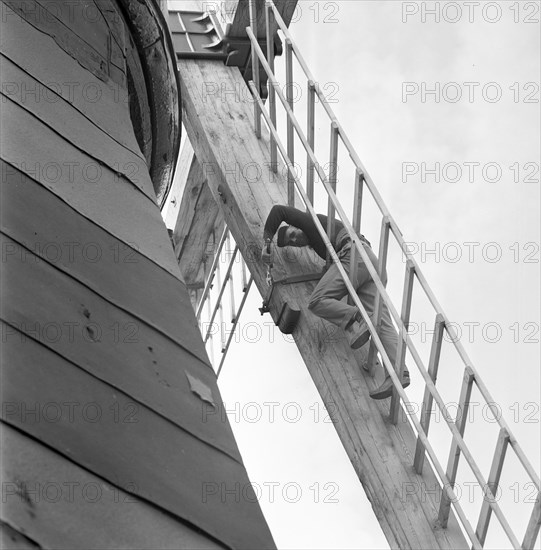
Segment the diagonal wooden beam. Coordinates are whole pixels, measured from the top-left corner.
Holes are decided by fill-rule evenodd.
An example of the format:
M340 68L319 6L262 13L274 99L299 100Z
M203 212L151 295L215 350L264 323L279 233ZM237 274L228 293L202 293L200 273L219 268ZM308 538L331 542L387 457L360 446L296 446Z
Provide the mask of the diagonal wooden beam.
M423 475L418 475L412 467L416 438L404 412L399 416L396 427L389 423L386 405L370 399L369 392L376 383L360 366L367 353L351 351L343 332L311 314L306 306L315 283L301 283L277 288L270 304L271 314L275 321L284 302L301 309L301 316L293 337L323 400L334 413L335 427L364 488L391 548L468 548L467 544L453 514L449 518L448 528L443 530L435 526L441 490L431 468L425 467ZM183 121L211 193L223 212L226 223L239 247L260 293L266 294L266 268L260 260L264 223L272 205L287 202L287 179L282 163L276 175L270 168L270 143L266 131L260 140L255 137L253 126L253 104L247 91L239 97L232 94L222 94L218 91L242 89L245 85L239 70L216 61L180 60L179 65L183 103ZM275 277L313 272L323 267L308 251L298 250L294 253L277 249L274 263Z
M224 218L207 184L190 142L186 139L180 156L174 200L178 205L178 211L172 237L176 255L182 275L189 291L194 309L205 282L215 251L215 246L224 226Z

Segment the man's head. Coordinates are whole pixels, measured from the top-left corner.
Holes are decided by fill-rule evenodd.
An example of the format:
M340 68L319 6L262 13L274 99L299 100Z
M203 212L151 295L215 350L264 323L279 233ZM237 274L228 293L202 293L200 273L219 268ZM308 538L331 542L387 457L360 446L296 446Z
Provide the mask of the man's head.
M282 247L286 246L299 247L308 246L309 243L308 238L305 233L301 230L293 226L289 225L287 226L283 226L279 228L277 238L277 246Z

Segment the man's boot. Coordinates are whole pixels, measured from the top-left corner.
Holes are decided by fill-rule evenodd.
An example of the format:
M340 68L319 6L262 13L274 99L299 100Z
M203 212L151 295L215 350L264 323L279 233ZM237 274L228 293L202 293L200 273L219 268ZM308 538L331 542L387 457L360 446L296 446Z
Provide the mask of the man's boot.
M394 386L390 376L387 374L383 383L369 394L372 399L376 399L378 400L385 399L392 396L392 390ZM410 385L410 378L408 370L404 370L402 378L402 387L405 388Z
M370 333L367 327L366 322L362 318L359 313L349 324L346 328L345 331L348 337L349 344L352 349L357 349L363 346L368 341L370 337Z

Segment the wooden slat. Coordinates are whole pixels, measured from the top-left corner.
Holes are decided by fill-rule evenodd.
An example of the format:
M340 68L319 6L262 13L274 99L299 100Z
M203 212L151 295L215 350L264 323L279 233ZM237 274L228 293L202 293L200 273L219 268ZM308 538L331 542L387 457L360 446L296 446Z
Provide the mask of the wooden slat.
M291 41L287 40L285 42L286 81L286 97L289 105L292 110L294 109L293 92L293 54ZM295 149L293 124L289 117L287 117L286 128L287 126L287 142L288 162L293 166L295 163ZM295 191L294 181L291 172L288 170L287 183L287 189L288 205L294 207Z
M7 550L37 550L41 548L38 544L33 541L25 534L0 520L0 547Z
M268 546L271 538L242 464L188 433L143 405L135 403L131 397L99 380L32 340L10 338L3 346L2 377L2 396L4 401L19 406L19 411L4 407L2 412L4 421L52 448L83 468L139 497L196 526L230 547L251 549ZM51 403L61 406L67 401L75 401L72 414L58 414ZM36 406L50 419L53 414L56 421L44 421L24 411ZM246 498L235 498L234 494L224 494L224 487L235 488L237 483Z
M177 167L169 198L171 202L174 202L174 208L170 207L167 213L166 221L174 227L173 236L176 255L180 256L183 240L189 232L189 228L195 215L196 208L196 204L205 180L202 170L195 156L189 140L185 140L177 163Z
M173 240L182 276L188 287L193 290L192 305L196 310L198 301L197 293L202 291L216 250L216 244L224 228L223 214L211 193L200 165L195 156L190 141L186 140L182 150L175 178L174 199L178 204L176 218L174 223Z
M463 436L468 416L469 407L474 377L473 372L466 366L464 374L458 406L457 418L455 424L461 436ZM461 451L453 436L451 444L446 472L447 478L451 487L453 487L455 482ZM438 520L443 528L447 527L451 504L448 494L443 493L438 516Z
M218 290L218 294L214 302L213 310L209 320L209 325L207 333L204 339L205 342L207 342L217 313L219 313L219 324L222 341L222 351L225 344L223 332L224 323L223 320L223 304L222 299L230 278L234 264L235 258L238 252L238 248L236 246L222 280L221 271L221 262L216 263L216 279Z
M274 72L274 30L276 23L274 22L274 13L270 5L265 4L266 29L267 49L267 60L273 72ZM276 118L276 94L272 84L269 88L269 93L268 97L269 101L269 110L272 121L275 127L277 123ZM275 173L277 169L277 150L276 141L271 136L270 150L271 168Z
M405 341L406 331L409 324L412 301L413 286L415 274L415 266L408 260L406 266L406 270L403 293L401 317L403 324L399 332L399 336L395 369L399 380L402 380L402 375L405 368L404 364L407 348ZM396 424L398 418L400 399L395 389L393 388L390 407L390 418L392 423Z
M127 179L139 190L155 202L155 194L146 163L137 155L123 147L108 134L104 132L78 111L69 103L51 89L43 87L40 83L14 64L7 58L0 56L2 77L10 85L2 89L2 102L13 101L21 107L35 116L46 125L55 131L70 143L87 154L93 160L104 164L113 171L121 174ZM36 90L35 94L30 94L26 90ZM46 102L45 97L51 99Z
M233 268L230 272L228 281L226 281L229 287L230 293L230 313L231 323L235 322L236 313L235 300L234 273ZM238 252L238 247L235 245L233 248L234 251L230 260L232 267L234 267L235 258ZM232 251L231 245L231 241L230 234L228 234L227 247L228 245L228 251Z
M205 281L205 286L196 311L196 316L199 321L201 314L205 301L207 301L210 306L210 300L208 299L219 265L221 252L226 241L228 233L227 227L224 227L216 248L212 264L211 265L208 276Z
M185 373L200 380L212 393L217 404L220 400L214 373L210 367L189 352L192 345L183 348L140 321L108 303L80 284L42 261L36 261L28 251L24 251L8 238L1 236L0 242L10 254L6 259L2 282L4 292L1 307L1 318L13 328L3 327L7 337L18 330L41 343L94 376L125 392L180 426L239 460L240 456L228 425L222 423L223 419L213 418L203 423L201 416L201 402L192 391Z
M483 489L483 501L476 530L476 534L482 545L484 545L492 513L492 509L490 505L490 500L494 500L497 496L500 479L506 454L507 447L509 442L509 434L502 428L499 433L498 438L488 479L487 480L487 487Z
M429 487L437 487L436 477L428 470L422 480L411 468L411 455L415 447L415 438L407 420L390 429L384 418L388 413L379 402L370 399L369 392L374 386L374 380L362 371L360 364L366 360L361 351L353 352L344 342L329 341L325 323L305 309L315 283L302 283L294 285L280 285L271 303L271 315L276 322L280 305L286 302L303 309L293 337L324 401L331 401L336 405L335 426L347 453L370 499L391 547L432 548L468 548L467 544L455 519L450 519L448 530L432 529L432 522L437 512L437 494L426 494L420 490L420 484L424 479ZM285 204L287 200L284 172L279 169L276 179L263 185L251 182L230 172L230 167L255 162L264 167L269 157L268 137L264 133L261 140L245 138L253 134L252 101L212 97L204 103L199 92L203 82L214 81L230 90L245 85L239 72L215 62L182 59L179 63L186 130L199 159L213 167L215 172L208 174L209 187L217 200L222 200L226 223L244 255L251 244L261 242L263 226L272 204ZM288 262L279 248L274 255L274 269L277 274L292 275L314 272L320 267L306 251L299 250L294 262ZM260 294L266 291L266 266L255 258L247 255L246 260Z
M355 182L353 206L352 226L355 231L360 234L362 208L363 182L363 173L356 168L355 175ZM355 280L357 275L358 265L357 254L358 254L356 245L352 245L351 250L350 275L351 282ZM351 298L349 298L350 302L351 304Z
M117 550L129 548L163 548L217 549L223 547L188 525L139 497L140 485L137 480L131 480L126 487L131 493L114 483L107 482L30 437L2 422L0 426L2 434L3 462L2 474L4 493L2 516L9 524L16 526L28 537L25 544L16 545L11 532L4 538L2 548L18 549L27 548L47 548L85 550L90 547ZM23 482L27 489L28 500L23 498ZM126 411L121 411L120 419L126 417ZM51 404L51 418L55 410Z
M56 90L71 104L117 141L144 159L132 129L127 131L125 125L119 125L118 121L130 120L128 92L123 86L110 86L83 68L78 61L59 48L52 38L36 29L13 12L10 7L4 4L4 15L9 24L3 24L0 39L0 49L4 55L21 67L44 86L48 83L57 83ZM37 57L34 52L41 52ZM24 44L24 49L19 45Z
M173 179L166 202L163 206L161 210L162 215L168 227L175 228L176 224L180 222L179 213L182 203L183 195L185 191L187 179L186 175L190 169L194 157L193 150L189 141L185 139L180 150Z
M443 332L445 324L440 314L436 316L428 368L428 373L432 381L436 383L442 344L443 340ZM433 400L433 396L427 387L425 387L420 420L421 426L427 436L430 424ZM422 474L425 455L425 448L420 438L418 436L416 447L414 461L414 468L417 473Z
M539 535L541 524L541 493L538 493L528 524L522 545L522 549L527 550L533 550L537 539Z
M259 63L253 45L251 49L252 74L252 78L258 91L260 90L260 82ZM258 37L257 13L256 0L248 0L249 4L249 11L250 25L256 37ZM256 101L254 104L255 131L256 137L261 138L261 114L259 106Z
M141 193L135 192L131 183L75 148L14 103L8 101L2 105L2 125L0 130L2 137L1 157L8 163L14 166L46 187L84 216L89 218L124 242L131 243L144 255L180 279L180 273L165 226L157 206ZM132 222L145 219L145 224Z
M203 362L209 361L198 338L199 333L194 321L185 313L191 308L185 286L180 281L132 248L80 215L43 186L12 169L5 170L5 164L0 159L0 172L3 177L0 208L0 226L2 231L43 259L77 280L108 301L155 328L176 342L186 347ZM33 213L30 222L28 218L29 211Z
M389 222L388 218L384 216L381 223L381 227L378 258L378 272L381 279L386 271L388 247L389 243ZM373 323L379 333L381 322L381 296L378 290L376 297L374 306ZM371 339L369 348L368 365L368 370L372 371L377 355L377 349L372 339ZM394 358L388 358L393 362Z
M220 374L227 355L227 353L233 338L241 315L251 287L253 280L251 276L249 280L243 289L243 295L238 309L235 313L232 326L229 331L229 335L227 341L223 350L222 351L222 356L217 371L217 379Z
M57 45L73 58L78 60L88 71L104 82L109 81L108 60L107 50L99 44L101 38L101 43L107 45L108 28L102 17L98 16L99 21L89 24L88 17L83 17L81 13L73 16L69 26L64 25L52 12L47 10L36 0L26 0L25 3L9 0L3 2L39 31L51 37ZM91 29L98 35L97 39L89 36L87 42L81 36L82 31L81 27L85 27L87 31ZM53 13L59 13L63 9L55 10L53 5ZM124 85L123 78L120 83Z
M86 2L71 6L62 0L35 0L36 8L29 2L25 8L25 16L33 25L48 23L53 27L59 35L73 34L71 41L77 40L93 50L88 58L100 56L103 61L109 62L109 26L94 1L90 4ZM73 53L78 53L82 47L78 47ZM64 37L64 42L68 41Z
M314 150L315 142L315 85L313 81L309 80L307 84L307 138L309 146ZM307 180L306 187L308 198L313 205L314 199L314 165L309 155L307 155Z
M111 61L119 67L122 67L125 62L126 38L126 29L122 17L120 17L116 7L110 3L110 0L94 0L95 4L103 16L107 25L108 25L113 44L110 54L111 54Z
M246 264L244 260L241 255L241 263L242 283L242 291L245 292L248 288L248 284L246 272Z
M223 215L220 210L206 183L205 183L195 204L193 212L192 222L186 233L175 233L173 238L178 238L180 245L177 249L179 265L184 281L192 288L203 288L205 280L205 266L209 266L216 250L213 242L217 241L224 227ZM180 215L185 211L182 207Z
M331 133L330 138L329 170L328 179L332 190L336 192L338 161L338 137L339 137L337 125L333 122L330 128ZM327 235L331 235L335 234L334 228L335 226L335 208L330 198L328 199L327 216ZM327 252L326 263L328 267L332 262L329 253Z

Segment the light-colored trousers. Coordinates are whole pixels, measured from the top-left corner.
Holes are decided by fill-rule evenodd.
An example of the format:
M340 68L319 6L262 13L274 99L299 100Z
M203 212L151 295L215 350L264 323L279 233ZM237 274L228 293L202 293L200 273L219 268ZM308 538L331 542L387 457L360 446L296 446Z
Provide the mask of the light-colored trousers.
M349 322L354 318L358 311L357 307L353 306L342 300L348 293L346 285L341 276L337 266L333 263L321 279L311 295L308 307L314 314L344 329ZM375 303L377 288L363 261L359 258L356 277L352 283L363 306L374 322L373 314L375 310ZM389 311L385 303L381 299L381 328L379 334L380 338L391 363L395 366L398 343L398 334L392 323ZM347 243L339 252L338 255L346 272L350 275L351 243ZM377 272L378 270L378 259L368 244L363 243L364 248ZM380 276L384 286L387 282L387 274L383 272Z

